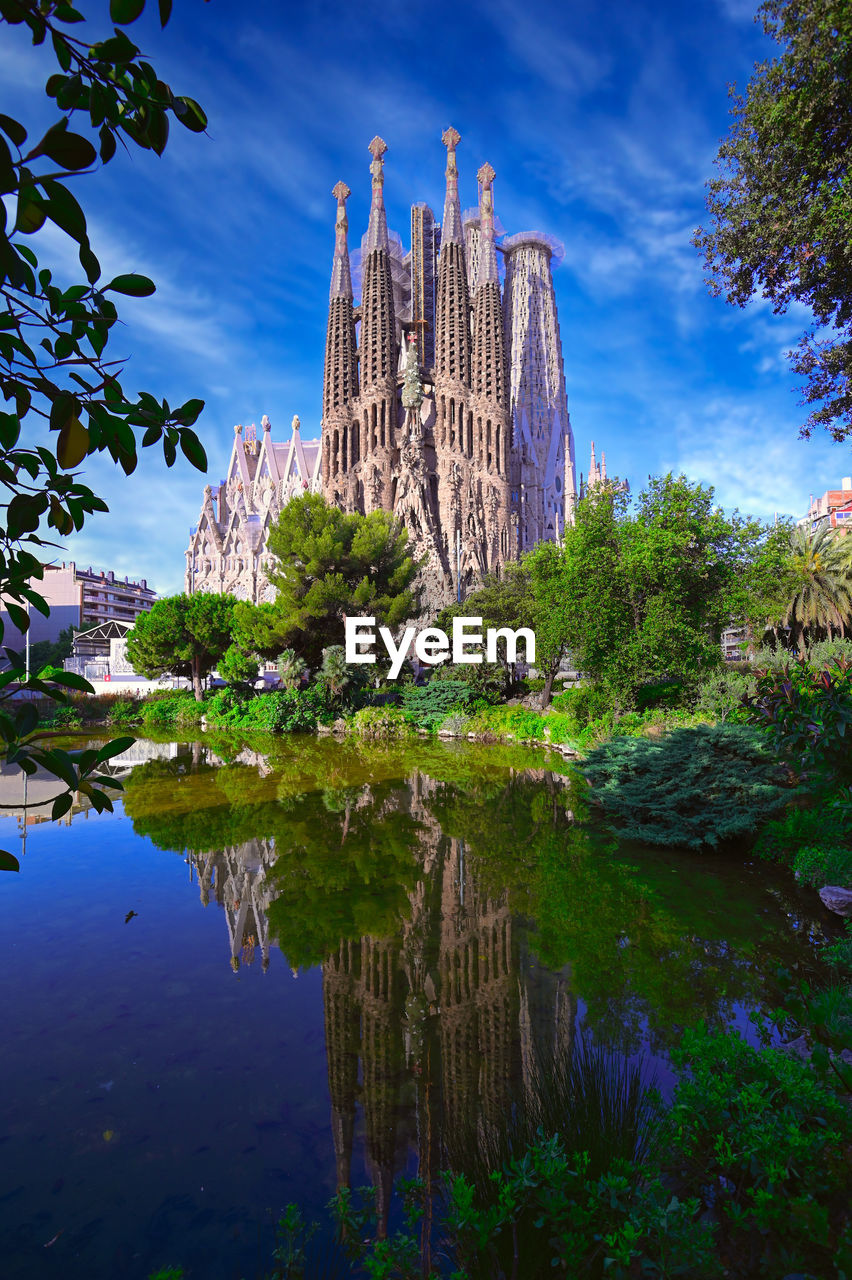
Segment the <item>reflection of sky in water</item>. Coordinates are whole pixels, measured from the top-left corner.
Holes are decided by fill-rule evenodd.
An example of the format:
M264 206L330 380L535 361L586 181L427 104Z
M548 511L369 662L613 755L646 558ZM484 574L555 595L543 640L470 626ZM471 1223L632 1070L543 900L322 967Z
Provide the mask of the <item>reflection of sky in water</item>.
M22 872L0 878L5 1017L0 1080L7 1118L0 1134L0 1254L8 1280L117 1275L140 1278L171 1261L207 1278L255 1275L270 1263L274 1216L294 1198L316 1213L333 1192L344 1118L331 1116L325 1036L341 1032L324 1005L321 969L302 969L295 979L275 946L265 973L259 945L253 962L231 971L232 946L213 885L208 909L201 908L197 868L137 835L119 807L115 815L76 816L71 826L30 826ZM458 856L463 820L456 811L451 840L432 824L432 879L415 891L401 944L376 966L397 994L382 1004L379 978L370 982L357 938L359 977L325 975L353 1034L384 1036L405 1047L391 1068L338 1053L334 1067L338 1103L350 1078L354 1116L353 1183L366 1181L363 1106L368 1102L367 1128L398 1167L415 1168L424 1063L464 1059L463 1037L504 1019L516 1067L534 1036L561 1017L562 1036L570 1036L585 1014L585 992L569 993L570 977L547 974L531 952L528 930L480 895L482 916L507 939L506 972L486 981L483 943L474 943L477 987L447 999L452 966L441 969L443 952L462 955L477 906L475 884L459 895ZM382 824L407 793L398 778L375 811L361 803L362 834L357 834L359 792L336 775L334 792L312 795L303 807L320 840L344 830L381 848ZM755 899L756 935L788 947L788 906L740 882L735 886ZM460 1085L456 1099L447 1076L441 1082L450 1112L479 1104L476 1081ZM492 1038L481 1093L498 1088L504 1046ZM715 980L715 958L696 954L696 980L705 986ZM20 846L12 820L0 825L4 847ZM663 1057L656 1059L660 1085L670 1087L671 1075ZM706 905L717 916L734 881ZM299 898L284 891L288 912L299 914ZM429 920L433 935L417 938L418 922ZM417 1011L429 1011L423 1034L415 1027ZM406 992L417 987L421 1004L406 1006ZM747 1013L734 1002L735 1021L747 1028ZM276 795L273 777L263 782L263 796ZM648 1025L640 1007L634 1016L640 1032ZM174 795L197 784L184 777ZM386 1024L391 1005L401 1023Z

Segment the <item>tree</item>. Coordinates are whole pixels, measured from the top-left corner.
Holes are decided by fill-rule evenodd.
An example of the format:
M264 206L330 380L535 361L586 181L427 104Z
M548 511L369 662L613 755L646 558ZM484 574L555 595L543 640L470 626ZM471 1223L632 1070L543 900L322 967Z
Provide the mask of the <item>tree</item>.
M415 613L417 605L412 586L418 568L408 553L407 534L387 512L377 511L365 516L355 513L347 514L329 505L320 494L307 494L291 499L281 511L277 524L270 529L267 547L276 560L268 576L278 593L271 610L279 629L275 635L278 652L287 643L315 670L321 663L323 648L343 643L346 614L375 616L377 624L395 628ZM264 614L262 624L273 638L269 620Z
M554 680L568 647L569 623L567 612L568 603L564 591L562 550L552 542L542 542L523 561L529 576L533 608L527 625L532 626L536 637L536 666L544 675L546 684L542 694L541 705L546 708L551 699Z
M306 672L305 662L290 648L286 648L278 655L277 666L279 680L284 690L294 690L301 687L303 678Z
M850 570L849 549L843 538L827 525L821 525L814 532L803 526L794 527L789 534L787 571L778 584L774 614L772 621L790 629L793 648L805 638L818 639L837 630L843 637L852 618L852 574Z
M245 652L239 645L231 643L217 663L220 676L231 685L253 685L259 675L259 663L253 655Z
M506 563L500 576L488 574L481 587L467 596L463 602L452 604L440 612L434 625L451 633L453 617L482 617L484 629L532 627L538 637L535 614L536 606L528 563L526 561ZM506 646L502 641L497 653L502 659L500 666L485 664L460 667L447 664L438 667L432 678L462 680L477 692L485 696L506 691L512 676L506 656ZM536 652L536 663L540 662L538 646Z
M144 297L156 291L153 282L138 273L121 274L103 283L100 265L90 243L84 211L67 184L113 159L118 141L162 154L167 142L170 114L195 133L207 127L203 110L190 98L175 96L121 29L142 14L146 0L112 0L109 13L117 25L106 39L93 42L73 34L84 16L63 0L0 0L4 44L9 40L8 28L25 27L34 45L51 50L55 63L44 88L57 107L57 119L43 135L32 140L24 123L8 115L0 115L0 275L0 389L9 409L0 413L0 483L4 488L4 517L0 531L0 594L15 626L26 632L30 606L47 615L48 608L36 585L45 572L39 556L51 528L62 537L82 528L86 517L107 507L74 471L86 457L106 451L127 475L137 467L138 449L160 442L169 467L180 450L200 470L206 469L205 453L192 427L204 405L195 398L176 408L146 392L130 398L120 384L121 362L105 349L118 318L113 295ZM0 756L30 774L40 765L75 790L84 781L93 802L110 809L111 802L95 781L97 764L73 753L57 753L34 744L31 708L13 709L8 701L0 713ZM28 240L48 223L76 244L84 282L60 288L40 256L45 242ZM27 684L31 690L64 701L66 688L92 692L82 677L43 671ZM24 663L7 649L12 667L3 674L4 702L11 686L24 684ZM72 117L87 121L98 145L68 127ZM54 803L54 818L71 806L70 791ZM171 0L158 0L162 26L170 16ZM43 443L36 443L40 424L46 429Z
M617 702L629 706L641 684L674 679L691 688L722 662L719 635L748 599L747 582L751 564L767 530L759 523L737 515L728 517L714 504L713 489L669 475L651 480L638 499L635 514L629 514L626 495L603 486L578 505L575 525L564 532L561 575L553 583L553 599L564 620L566 643L582 672L611 690Z
M202 681L219 662L231 646L234 602L232 596L212 593L202 593L189 596L182 594L157 600L149 611L140 615L127 637L127 656L136 671L152 679L167 673L191 679L196 700L200 702L203 696Z
M716 160L720 174L708 184L707 208L712 220L709 229L698 228L692 241L704 254L711 292L740 307L756 296L766 297L779 315L795 302L810 308L816 322L790 354L794 370L803 377L804 404L814 406L800 433L808 437L816 425L824 425L838 442L852 434L852 256L848 250L852 208L852 9L846 0L765 0L757 11L765 31L781 45L781 55L758 65L744 97L734 95L733 122Z

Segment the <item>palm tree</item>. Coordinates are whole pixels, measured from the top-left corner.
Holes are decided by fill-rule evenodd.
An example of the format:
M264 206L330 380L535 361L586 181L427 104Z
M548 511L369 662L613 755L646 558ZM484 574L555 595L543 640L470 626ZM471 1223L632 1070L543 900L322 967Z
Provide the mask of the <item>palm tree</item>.
M813 531L802 524L791 531L789 573L782 587L782 594L779 600L778 615L782 625L790 628L791 639L797 646L806 634L809 639L819 638L819 633L826 633L829 638L837 631L843 637L852 620L852 545L846 546L846 540L827 524L823 524Z
M277 662L278 673L281 684L286 691L300 688L303 676L307 669L303 659L297 655L293 649L285 649L279 656Z
M333 699L337 700L350 683L351 679L351 673L345 658L344 646L334 645L323 649L322 672L327 687Z

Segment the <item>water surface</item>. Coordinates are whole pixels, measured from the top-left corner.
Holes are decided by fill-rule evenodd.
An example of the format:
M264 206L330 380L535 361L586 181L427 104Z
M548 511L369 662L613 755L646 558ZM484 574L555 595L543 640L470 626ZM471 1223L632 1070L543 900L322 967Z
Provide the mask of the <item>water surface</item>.
M63 823L2 821L0 842L21 855L22 873L0 876L4 978L4 1049L0 1062L5 1120L0 1131L0 1259L8 1280L122 1275L134 1280L171 1261L208 1280L260 1275L268 1263L277 1213L292 1199L316 1213L339 1185L373 1183L385 1214L395 1173L437 1174L448 1135L465 1125L498 1120L541 1059L588 1036L641 1059L666 1090L673 1082L666 1054L691 1021L750 1028L749 1014L775 1005L777 967L809 964L828 921L815 894L797 890L790 877L729 857L654 852L617 844L588 814L584 790L558 756L541 751L461 743L382 747L296 737L246 746L221 734L192 743L141 742L118 767L127 788L114 816L78 810Z

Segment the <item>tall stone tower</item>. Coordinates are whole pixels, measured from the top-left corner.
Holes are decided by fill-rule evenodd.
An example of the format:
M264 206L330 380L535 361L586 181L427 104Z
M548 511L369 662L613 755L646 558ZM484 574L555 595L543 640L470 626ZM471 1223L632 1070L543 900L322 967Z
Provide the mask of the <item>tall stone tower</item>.
M557 539L565 524L574 522L575 456L567 404L562 350L551 267L553 253L561 253L561 245L542 232L528 232L504 238L502 245L505 267L504 314L509 356L510 396L516 464L512 486L520 491L520 544L522 551L539 541Z
M479 208L462 219L456 151L461 136L451 127L441 137L447 152L445 204L440 230L426 205L413 207L409 302L396 290L383 195L385 142L377 136L370 144L372 195L368 230L362 245L360 308L354 304L347 244L346 185L336 185L337 217L327 337L323 405L323 491L329 501L348 510L393 512L408 530L413 554L422 561L423 613L431 616L454 598L462 598L489 573L496 573L539 538L557 537L573 504L573 446L567 411L549 258L513 245L504 300L500 279L493 200L494 169L486 162L479 170ZM522 294L526 288L536 295L525 313ZM565 443L569 443L570 465L566 466Z

